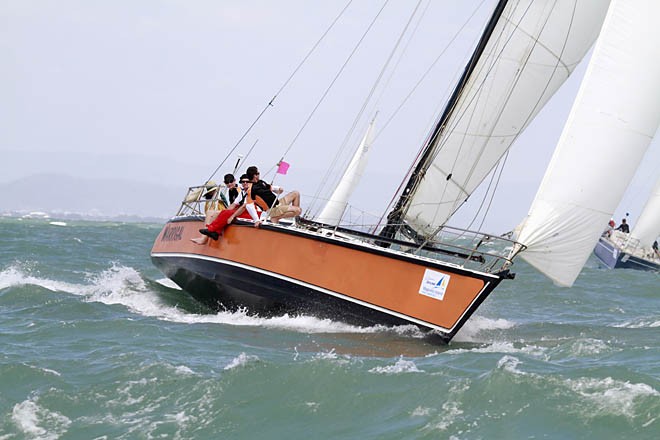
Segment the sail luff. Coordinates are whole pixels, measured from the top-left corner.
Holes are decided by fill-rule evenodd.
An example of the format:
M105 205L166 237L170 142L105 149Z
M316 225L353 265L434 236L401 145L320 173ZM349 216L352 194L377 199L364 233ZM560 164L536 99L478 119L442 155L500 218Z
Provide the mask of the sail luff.
M659 34L656 24L660 17L660 3L654 0L613 0L577 96L549 166L527 217L518 230L517 240L528 248L520 255L557 284L563 286L571 286L591 253L612 214L619 203L651 141L660 121L660 53L656 44Z

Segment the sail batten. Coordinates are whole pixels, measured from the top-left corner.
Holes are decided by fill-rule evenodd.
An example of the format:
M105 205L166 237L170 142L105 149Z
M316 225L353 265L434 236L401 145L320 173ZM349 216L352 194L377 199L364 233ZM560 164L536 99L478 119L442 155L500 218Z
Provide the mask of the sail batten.
M572 285L590 254L633 177L660 122L660 53L656 44L659 34L656 24L660 17L660 3L654 0L613 0L574 104L548 168L527 217L518 229L517 240L528 247L520 256L558 284L564 286Z

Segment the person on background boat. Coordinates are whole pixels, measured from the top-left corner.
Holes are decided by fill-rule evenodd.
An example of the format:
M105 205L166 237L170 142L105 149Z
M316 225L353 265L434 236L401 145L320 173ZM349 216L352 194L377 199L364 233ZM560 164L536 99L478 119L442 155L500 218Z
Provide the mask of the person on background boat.
M602 236L610 237L611 235L611 231L615 229L616 224L613 218L612 217L608 223L608 226L604 232L603 232Z
M251 183L248 200L247 210L255 221L255 227L259 227L262 221L265 220L263 213L267 213L273 223L278 223L283 218L293 218L301 214L300 201L300 195L298 191L291 191L284 196L278 199L275 193L279 194L283 194L283 188L271 185L260 179L260 172L256 166L250 166L247 170L246 174ZM258 216L254 205L259 206L263 212L261 217Z
M653 243L652 248L655 254L656 258L660 258L660 252L658 246L658 242L656 239Z
M619 231L620 231L624 233L629 233L630 231L629 226L625 218L624 217L621 221L621 224L615 229Z

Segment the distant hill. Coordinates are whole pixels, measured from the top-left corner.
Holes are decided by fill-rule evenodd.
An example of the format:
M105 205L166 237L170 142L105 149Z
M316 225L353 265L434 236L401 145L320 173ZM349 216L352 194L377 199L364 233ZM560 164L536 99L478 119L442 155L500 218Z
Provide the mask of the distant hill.
M102 217L136 216L154 218L167 218L175 214L186 191L185 187L164 186L151 183L127 180L79 178L56 174L38 174L0 184L0 213L39 211L49 213Z

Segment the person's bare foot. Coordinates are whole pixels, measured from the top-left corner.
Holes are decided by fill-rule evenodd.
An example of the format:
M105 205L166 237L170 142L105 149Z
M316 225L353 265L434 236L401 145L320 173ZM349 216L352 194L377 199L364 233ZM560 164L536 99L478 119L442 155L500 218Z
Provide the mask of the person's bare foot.
M199 237L195 238L191 238L191 241L199 245L203 245L207 243L208 239L208 237Z

